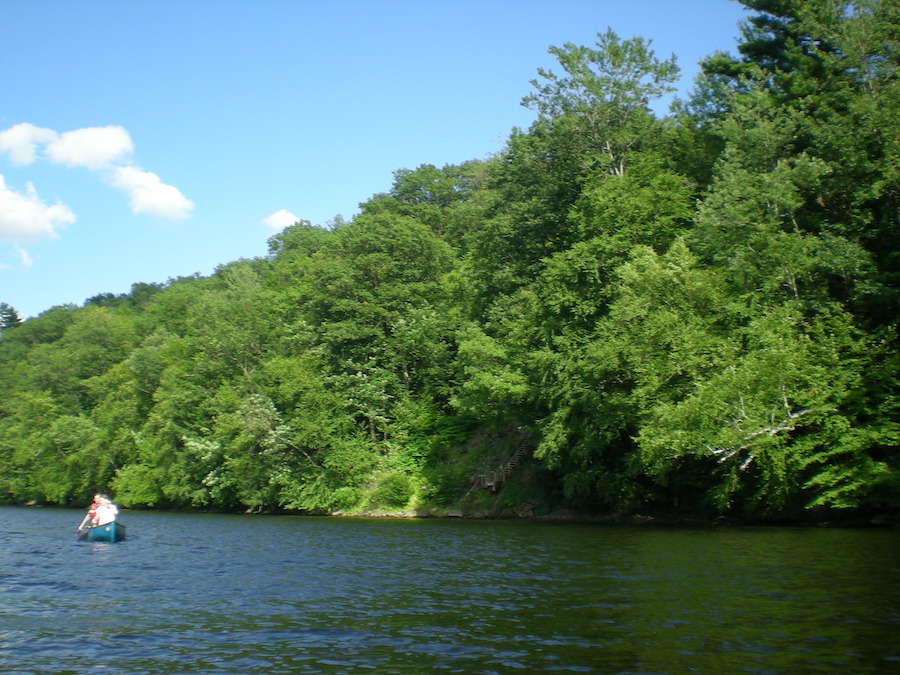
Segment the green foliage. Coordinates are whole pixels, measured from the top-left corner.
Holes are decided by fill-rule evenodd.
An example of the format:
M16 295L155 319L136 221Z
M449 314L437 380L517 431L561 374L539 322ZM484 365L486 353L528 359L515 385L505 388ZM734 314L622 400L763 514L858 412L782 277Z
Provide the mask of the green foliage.
M21 319L14 307L4 302L0 302L0 332L6 329L16 327L21 325Z
M0 302L0 501L78 504L97 491L113 491L126 507L360 513L479 505L486 512L511 511L523 500L542 508L771 517L825 511L859 514L900 509L900 357L897 349L900 152L900 17L894 1L745 0L752 11L736 56L717 54L706 59L693 96L669 119L656 119L647 104L670 92L678 68L654 55L647 40L599 33L596 45L552 47L561 70L542 69L523 103L538 113L528 130L514 129L502 151L487 160L395 171L392 188L361 205L361 214L320 228L302 220L271 238L267 257L224 264L214 274L133 286L127 295L104 294L21 321L11 306ZM525 441L529 457L496 497L476 488L479 476L503 463Z
M117 500L122 506L131 508L136 507L153 507L162 502L161 479L160 472L145 464L131 464L120 469L111 483L111 488L115 492Z
M412 494L412 485L409 476L403 473L393 472L380 478L375 489L371 492L370 499L374 505L392 508L401 508L407 505Z
M536 91L522 99L523 105L538 111L542 117L553 120L566 120L567 130L578 134L586 145L602 153L607 171L619 175L624 174L627 153L638 143L640 132L650 127L647 104L673 91L679 72L674 56L665 61L658 60L648 42L641 38L622 40L611 29L604 34L599 34L595 49L570 43L549 50L558 60L566 75L560 76L549 70L539 69L538 74L545 81L531 80Z

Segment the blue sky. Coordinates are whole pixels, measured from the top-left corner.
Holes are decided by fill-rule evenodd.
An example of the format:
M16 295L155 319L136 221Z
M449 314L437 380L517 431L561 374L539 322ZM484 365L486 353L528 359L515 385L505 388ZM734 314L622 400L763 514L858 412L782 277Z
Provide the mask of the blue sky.
M555 67L547 48L569 42L594 46L596 34L610 27L622 37L645 36L662 59L675 53L682 71L681 92L689 91L700 58L717 50L734 52L744 8L733 0L416 0L81 0L6 0L0 25L0 298L27 319L61 303L80 304L97 293L126 293L135 282L159 282L196 273L210 275L219 264L267 254L267 239L295 217L325 226L338 214L349 219L358 212L358 204L390 188L394 170L428 164L440 166L488 156L499 151L512 128L529 126L535 114L519 105L539 67Z

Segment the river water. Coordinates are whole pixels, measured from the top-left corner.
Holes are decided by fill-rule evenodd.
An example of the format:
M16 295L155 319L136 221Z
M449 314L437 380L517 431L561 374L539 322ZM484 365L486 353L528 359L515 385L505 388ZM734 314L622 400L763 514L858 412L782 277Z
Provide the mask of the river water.
M83 514L72 510L0 507L0 671L6 674L381 673L900 673L900 531L772 528L656 528L520 521L390 520L127 512L119 518L128 528L129 540L116 544L75 542L74 529Z

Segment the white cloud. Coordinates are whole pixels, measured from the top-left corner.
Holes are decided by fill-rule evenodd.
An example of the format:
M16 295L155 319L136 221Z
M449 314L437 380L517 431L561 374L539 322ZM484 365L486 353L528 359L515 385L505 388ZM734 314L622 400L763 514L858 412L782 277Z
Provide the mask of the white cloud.
M26 241L34 241L44 238L56 238L57 230L75 222L76 216L68 207L58 202L53 205L46 205L39 198L33 186L29 182L25 195L7 187L3 178L0 174L0 240L13 242Z
M262 223L273 230L281 230L300 221L300 218L285 209L281 209L265 218Z
M21 267L30 268L32 265L32 260L28 251L18 246L14 247L15 253L19 259Z
M20 123L0 132L0 152L7 153L11 161L17 165L27 165L35 162L38 143L43 145L54 141L58 137L57 133L51 129L37 127L28 123Z
M106 168L127 158L133 151L133 143L126 129L120 126L107 126L105 127L88 127L62 133L47 143L45 153L52 162L72 166L79 166L94 170Z
M194 206L193 202L185 197L176 187L162 183L157 174L128 166L121 166L114 169L109 179L111 185L125 192L128 196L133 214L143 213L166 219L176 220L188 218Z
M121 126L87 127L61 133L27 123L20 123L0 132L0 153L6 153L14 164L21 165L31 164L40 156L54 163L74 167L82 167L99 173L104 180L127 194L133 214L143 213L166 219L178 220L188 218L195 205L173 186L163 183L156 174L130 165L129 160L135 148L127 130ZM17 241L56 236L56 229L75 221L75 215L63 204L48 206L41 202L31 185L25 195L7 189L0 180L0 239Z

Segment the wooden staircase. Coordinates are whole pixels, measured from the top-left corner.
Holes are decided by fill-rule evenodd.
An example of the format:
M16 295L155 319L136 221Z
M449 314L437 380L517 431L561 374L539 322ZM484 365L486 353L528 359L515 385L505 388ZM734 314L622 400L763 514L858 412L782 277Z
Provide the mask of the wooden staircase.
M483 474L479 475L472 486L467 490L466 496L476 489L483 488L495 494L509 478L520 464L530 448L529 439L527 438L519 443L511 456L503 463L494 470L488 470Z

